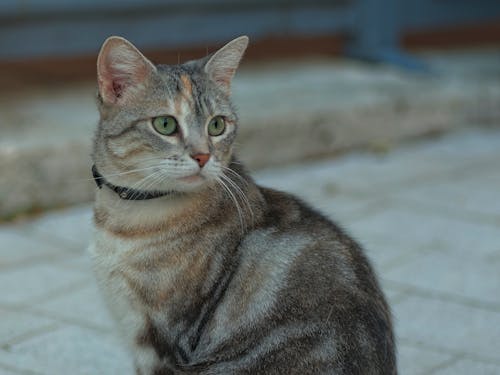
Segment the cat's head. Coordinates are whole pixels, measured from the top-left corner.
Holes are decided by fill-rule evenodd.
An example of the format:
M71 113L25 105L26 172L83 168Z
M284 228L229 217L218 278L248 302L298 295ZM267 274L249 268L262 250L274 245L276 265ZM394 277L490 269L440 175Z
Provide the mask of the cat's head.
M231 81L248 43L248 37L242 36L230 42L213 54L201 59L174 66L160 65L155 66L128 41L119 37L110 37L104 43L97 59L98 83L99 89L98 104L101 117L95 137L93 159L100 173L112 184L148 191L161 190L188 192L216 183L231 162L233 142L236 134L237 117L230 100Z

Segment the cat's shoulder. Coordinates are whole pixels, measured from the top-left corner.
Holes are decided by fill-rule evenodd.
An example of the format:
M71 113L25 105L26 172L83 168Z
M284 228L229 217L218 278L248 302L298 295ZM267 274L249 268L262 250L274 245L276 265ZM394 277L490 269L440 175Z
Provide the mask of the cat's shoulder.
M259 186L259 189L264 199L266 207L266 221L269 223L274 223L278 225L293 226L297 226L301 228L312 230L315 228L322 231L332 231L344 235L344 232L337 223L302 199L292 194L283 191Z

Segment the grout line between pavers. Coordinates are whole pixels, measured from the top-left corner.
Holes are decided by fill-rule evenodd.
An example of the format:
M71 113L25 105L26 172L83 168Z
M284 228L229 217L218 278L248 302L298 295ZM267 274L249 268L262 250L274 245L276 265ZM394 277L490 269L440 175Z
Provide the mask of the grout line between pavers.
M66 316L55 313L38 308L27 307L22 310L28 313L41 315L50 319L56 320L64 323L82 328L90 329L97 332L101 334L108 335L114 332L111 328L104 326L84 321L79 319Z
M25 332L22 334L9 339L4 342L0 344L0 349L4 350L8 352L11 347L24 341L28 340L32 338L46 333L51 332L61 327L58 323L52 323L54 324L45 325L41 327Z
M500 215L490 214L473 210L460 208L461 209L453 209L446 205L440 204L436 202L430 202L422 200L396 198L393 202L397 202L399 206L403 205L413 210L428 214L431 213L446 218L451 218L465 222L470 223L470 222L475 223L481 222L481 224L485 224L497 228L500 224Z
M42 308L33 307L32 303L29 304L11 304L13 305L0 304L1 308L7 311L16 312L20 311L25 312L31 314L35 314L41 315L52 320L65 323L82 328L90 329L100 333L107 335L114 331L108 327L100 325L87 322L83 320L62 315L45 310ZM87 285L72 285L77 287L69 291L77 291L86 287ZM54 299L54 296L50 297ZM55 296L57 299L58 295ZM46 296L43 297L45 300ZM38 297L38 302L40 299Z
M362 220L365 216L369 216L377 213L386 208L390 201L385 197L381 197L373 199L371 196L371 201L362 207L357 209L353 209L352 213L349 218L349 223L353 222L354 224L358 220ZM367 199L369 195L362 197L355 197L355 198Z
M7 270L12 270L18 268L30 266L35 265L41 263L45 263L49 261L63 261L78 256L78 254L65 252L64 250L57 250L41 255L30 256L24 259L7 264L0 265L0 271ZM61 256L65 259L60 259Z
M104 336L114 335L114 329L104 326L90 323L82 320L61 315L57 314L41 309L34 307L28 306L22 307L2 306L2 309L13 312L17 312L21 311L32 315L37 314L44 317L55 321L59 323L63 323L80 328L89 329L98 333ZM0 346L2 345L0 342Z
M379 189L384 188L382 193L379 192L376 200L381 204L394 201L393 194L403 191L409 188L413 188L417 186L423 186L430 182L443 181L458 176L463 177L465 171L477 168L474 167L481 167L484 169L485 159L487 160L486 164L492 164L492 167L496 167L490 159L492 157L484 157L484 158L455 167L451 168L444 173L442 171L434 172L424 175L420 175L402 180L385 186L381 185L376 187ZM369 199L373 200L373 192L362 189L358 189L355 187L349 187L349 188L340 192L345 196L356 199ZM500 216L496 216L472 211L469 213L479 216L483 220L491 224L493 222L496 226L500 221ZM400 199L397 202L406 201ZM438 209L436 213L440 212Z
M495 215L468 209L453 209L448 206L433 202L422 201L410 198L407 199L390 197L390 194L398 193L399 191L381 193L379 198L374 198L367 193L355 192L349 195L351 199L367 199L371 196L372 202L363 207L358 209L354 209L348 220L354 223L358 220L362 220L366 215L370 216L378 213L390 206L410 209L421 214L433 214L448 219L452 219L461 221L465 223L479 223L498 228L500 225L500 215ZM348 193L342 193L347 196Z
M443 369L444 369L458 362L464 358L464 355L460 354L455 354L446 360L426 370L426 372L424 372L420 375L432 375Z
M38 228L37 228L36 224L39 218L35 218L23 223L19 223L16 230L20 235L24 235L39 241L43 242L59 251L69 251L74 252L81 251L81 245L65 238L55 236ZM62 212L61 215L65 215Z
M53 231L42 230L37 224L38 220L33 220L28 222L21 224L22 228L18 229L19 231L24 233L29 236L44 242L47 244L63 251L80 252L85 249L87 241L84 246L80 241L74 241L65 237L58 236L53 234ZM52 212L52 215L59 215L64 216L64 212L56 213ZM88 224L91 225L92 221L89 220Z
M460 305L496 313L500 313L500 303L490 302L485 301L457 294L424 288L401 282L392 280L382 277L383 283L399 289L401 292L416 296L423 298L427 298L437 300L454 303Z
M396 268L407 264L420 256L424 256L432 254L438 252L436 249L428 247L422 247L412 251L408 252L394 258L382 264L380 268L382 272L387 272Z
M47 375L30 369L24 369L5 364L0 362L0 369L4 369L20 375Z
M0 303L0 307L13 310L18 309L23 309L28 307L34 304L42 302L48 299L57 297L76 290L85 286L88 285L88 277L74 282L65 286L53 289L47 293L31 298L29 302L16 302L12 303L6 302Z
M30 234L34 236L48 244L57 248L59 248L65 251L70 251L76 254L78 254L84 251L86 247L78 243L72 241L65 238L59 237L50 233L45 232L35 229L33 229Z
M474 353L453 349L430 343L420 341L403 337L398 337L398 342L408 346L429 351L432 350L442 354L461 356L465 359L470 359L475 361L487 363L496 365L500 366L500 359L498 358L485 356Z
M387 299L390 306L391 307L402 302L408 298L409 298L409 296L403 292L399 292L396 296L393 296L390 300L387 298L385 299ZM393 310L392 307L391 310Z
M54 289L48 293L44 295L38 296L32 299L29 304L23 304L23 306L29 306L35 303L43 301L63 295L74 291L82 288L88 285L88 278L85 278L62 287Z

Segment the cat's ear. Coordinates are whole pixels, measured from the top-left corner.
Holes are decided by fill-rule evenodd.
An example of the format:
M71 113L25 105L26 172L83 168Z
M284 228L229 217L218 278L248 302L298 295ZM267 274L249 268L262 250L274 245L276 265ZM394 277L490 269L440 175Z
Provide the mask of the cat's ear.
M248 45L249 39L247 36L240 36L230 42L213 54L205 65L204 69L210 79L214 82L224 91L228 94L230 93L230 89L231 81L243 55Z
M124 38L113 36L107 39L103 44L99 53L97 61L97 71L99 91L101 97L104 103L109 104L124 104L135 96L134 95L143 89L151 74L156 71L156 67L145 57L141 53L137 48Z

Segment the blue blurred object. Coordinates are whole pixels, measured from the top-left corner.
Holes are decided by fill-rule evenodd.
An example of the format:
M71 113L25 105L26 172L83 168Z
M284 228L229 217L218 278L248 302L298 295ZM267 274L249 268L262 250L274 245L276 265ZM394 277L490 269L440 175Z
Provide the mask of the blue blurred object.
M350 56L370 61L386 62L417 70L426 69L423 64L401 50L399 40L403 31L417 30L458 25L476 24L500 19L500 1L494 0L278 0L271 1L257 0L90 0L82 1L60 0L1 0L0 5L0 60L16 60L34 57L76 55L95 53L104 39L111 35L122 35L143 48L173 48L206 45L223 42L239 35L246 34L256 39L268 36L304 36L342 34L349 38L345 53Z

